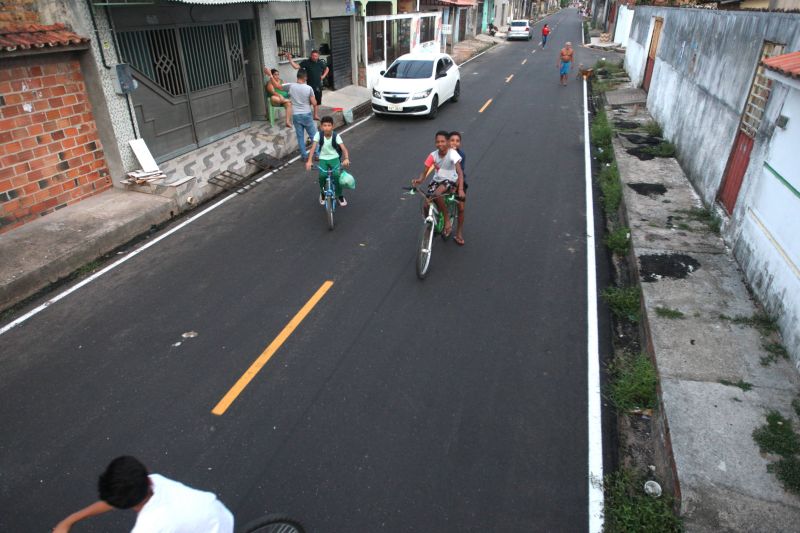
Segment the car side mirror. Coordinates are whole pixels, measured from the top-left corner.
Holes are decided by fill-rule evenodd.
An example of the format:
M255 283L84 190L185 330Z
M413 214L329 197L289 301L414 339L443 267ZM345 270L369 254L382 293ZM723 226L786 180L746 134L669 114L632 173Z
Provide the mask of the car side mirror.
M446 77L447 74L446 71L442 71L437 73L435 78L438 79L445 77Z
M386 72L385 70L381 70L379 74L382 76L384 76Z

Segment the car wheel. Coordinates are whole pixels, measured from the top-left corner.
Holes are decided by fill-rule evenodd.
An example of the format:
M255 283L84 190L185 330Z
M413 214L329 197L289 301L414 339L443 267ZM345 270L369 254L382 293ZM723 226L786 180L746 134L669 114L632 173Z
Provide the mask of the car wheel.
M435 119L438 113L438 109L439 105L438 101L438 97L439 96L435 95L432 101L430 110L427 116L428 119L431 120Z
M451 101L454 102L458 102L460 95L460 81L457 81L457 83L454 90L453 96L451 97Z

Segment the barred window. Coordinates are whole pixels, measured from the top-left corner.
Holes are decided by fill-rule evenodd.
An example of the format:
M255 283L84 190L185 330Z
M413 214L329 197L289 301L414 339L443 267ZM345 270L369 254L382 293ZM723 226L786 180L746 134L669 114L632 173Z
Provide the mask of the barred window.
M428 16L426 17L421 17L420 22L420 37L419 42L422 43L432 41L435 39L435 24L436 18L432 16Z
M293 19L291 20L278 20L275 22L278 51L278 56L279 60L284 61L288 60L287 52L292 54L293 58L302 56L302 28L300 19Z

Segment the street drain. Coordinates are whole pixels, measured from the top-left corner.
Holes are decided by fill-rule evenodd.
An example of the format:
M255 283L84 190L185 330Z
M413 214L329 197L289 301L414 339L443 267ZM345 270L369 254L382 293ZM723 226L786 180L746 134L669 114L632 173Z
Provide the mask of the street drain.
M700 264L697 260L690 256L685 254L651 254L639 256L640 274L643 282L652 282L657 281L665 277L676 279L684 279L691 273L700 268Z
M667 192L667 188L663 184L641 183L631 183L627 185L637 193L643 196L654 198L662 195Z

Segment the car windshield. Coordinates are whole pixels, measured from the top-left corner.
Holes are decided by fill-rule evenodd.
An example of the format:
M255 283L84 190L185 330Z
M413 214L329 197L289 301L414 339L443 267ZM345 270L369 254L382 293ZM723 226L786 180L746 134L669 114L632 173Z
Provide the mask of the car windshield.
M527 25L527 22L523 21L512 21L511 25L515 27L516 27L520 26L523 27Z
M433 68L433 61L427 60L398 60L393 63L385 74L385 78L410 79L425 79L431 77Z

